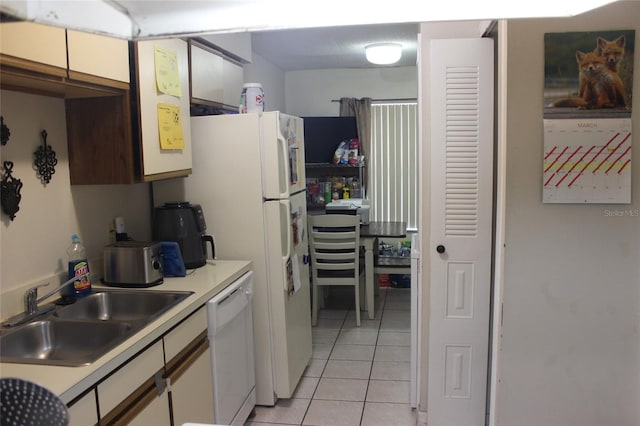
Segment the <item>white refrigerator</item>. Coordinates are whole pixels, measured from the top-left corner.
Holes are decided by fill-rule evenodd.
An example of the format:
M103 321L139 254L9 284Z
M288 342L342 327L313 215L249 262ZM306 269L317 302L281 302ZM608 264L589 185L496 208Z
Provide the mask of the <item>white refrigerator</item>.
M188 178L154 183L154 205L160 205L164 202L180 200L200 204L204 214L208 233L214 236L217 259L247 259L252 260L255 280L253 311L256 381L256 404L273 406L278 398L290 398L311 358L312 351L308 245L306 231L306 206L303 119L278 112L265 112L247 114L191 117L193 172Z

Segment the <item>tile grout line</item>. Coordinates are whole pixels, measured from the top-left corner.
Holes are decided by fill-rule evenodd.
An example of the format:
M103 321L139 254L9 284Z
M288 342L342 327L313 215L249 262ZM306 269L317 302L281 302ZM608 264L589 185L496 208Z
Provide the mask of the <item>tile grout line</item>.
M348 309L342 320L341 326L335 339L334 339L326 361L318 379L318 381L311 395L309 403L306 409L301 421L300 426L302 426L312 404L314 400L315 395L322 379L324 372L327 367L330 358L339 337L346 321L348 314Z
M382 319L384 311L384 306L386 302L387 293L385 290L384 295L384 300L381 300L380 309L379 308L380 316L380 323L377 328L377 332L374 353L371 361L371 365L367 382L367 387L365 392L363 404L360 419L359 425L361 426L364 419L364 413L366 408L367 400L371 379L373 369L373 365L378 346L378 343L380 335L380 331L382 323ZM374 307L375 305L375 298L374 300Z

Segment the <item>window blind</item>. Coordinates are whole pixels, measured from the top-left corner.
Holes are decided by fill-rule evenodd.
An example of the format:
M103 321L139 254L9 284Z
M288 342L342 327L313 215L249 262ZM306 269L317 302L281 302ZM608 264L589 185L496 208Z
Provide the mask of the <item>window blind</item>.
M371 152L368 162L370 183L369 181L368 197L371 203L370 220L375 221L405 221L409 229L417 229L418 219L418 142L417 103L377 103L372 105L372 112Z

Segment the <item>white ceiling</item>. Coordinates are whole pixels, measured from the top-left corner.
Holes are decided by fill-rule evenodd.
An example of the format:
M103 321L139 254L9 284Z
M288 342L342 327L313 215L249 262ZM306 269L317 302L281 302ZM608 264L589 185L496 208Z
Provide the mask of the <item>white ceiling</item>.
M314 28L287 30L276 30L257 32L252 33L252 50L256 53L285 71L316 69L355 68L363 68L401 66L415 66L417 54L417 37L419 30L419 24L415 23L393 24ZM392 65L374 65L366 62L364 49L367 44L390 42L400 43L403 47L401 60L397 63Z
M475 0L448 0L435 4L410 0L327 0L318 1L298 0L84 0L80 1L60 0L0 0L0 12L11 17L134 40L138 39L249 31L253 33L253 47L256 52L286 71L323 68L353 68L372 67L364 61L364 45L376 42L401 42L405 47L399 66L416 64L416 37L419 25L414 22L439 22L449 26L457 21L508 19L529 17L570 16L615 0L553 0L486 2Z

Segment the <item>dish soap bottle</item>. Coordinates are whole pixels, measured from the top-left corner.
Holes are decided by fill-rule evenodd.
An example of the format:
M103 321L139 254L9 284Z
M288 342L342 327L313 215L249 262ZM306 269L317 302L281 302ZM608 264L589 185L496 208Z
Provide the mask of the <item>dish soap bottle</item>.
M91 293L91 284L89 276L89 267L85 249L80 240L77 234L72 234L72 242L67 251L69 261L68 264L68 275L69 279L85 274L87 274L73 283L75 296L82 296Z

